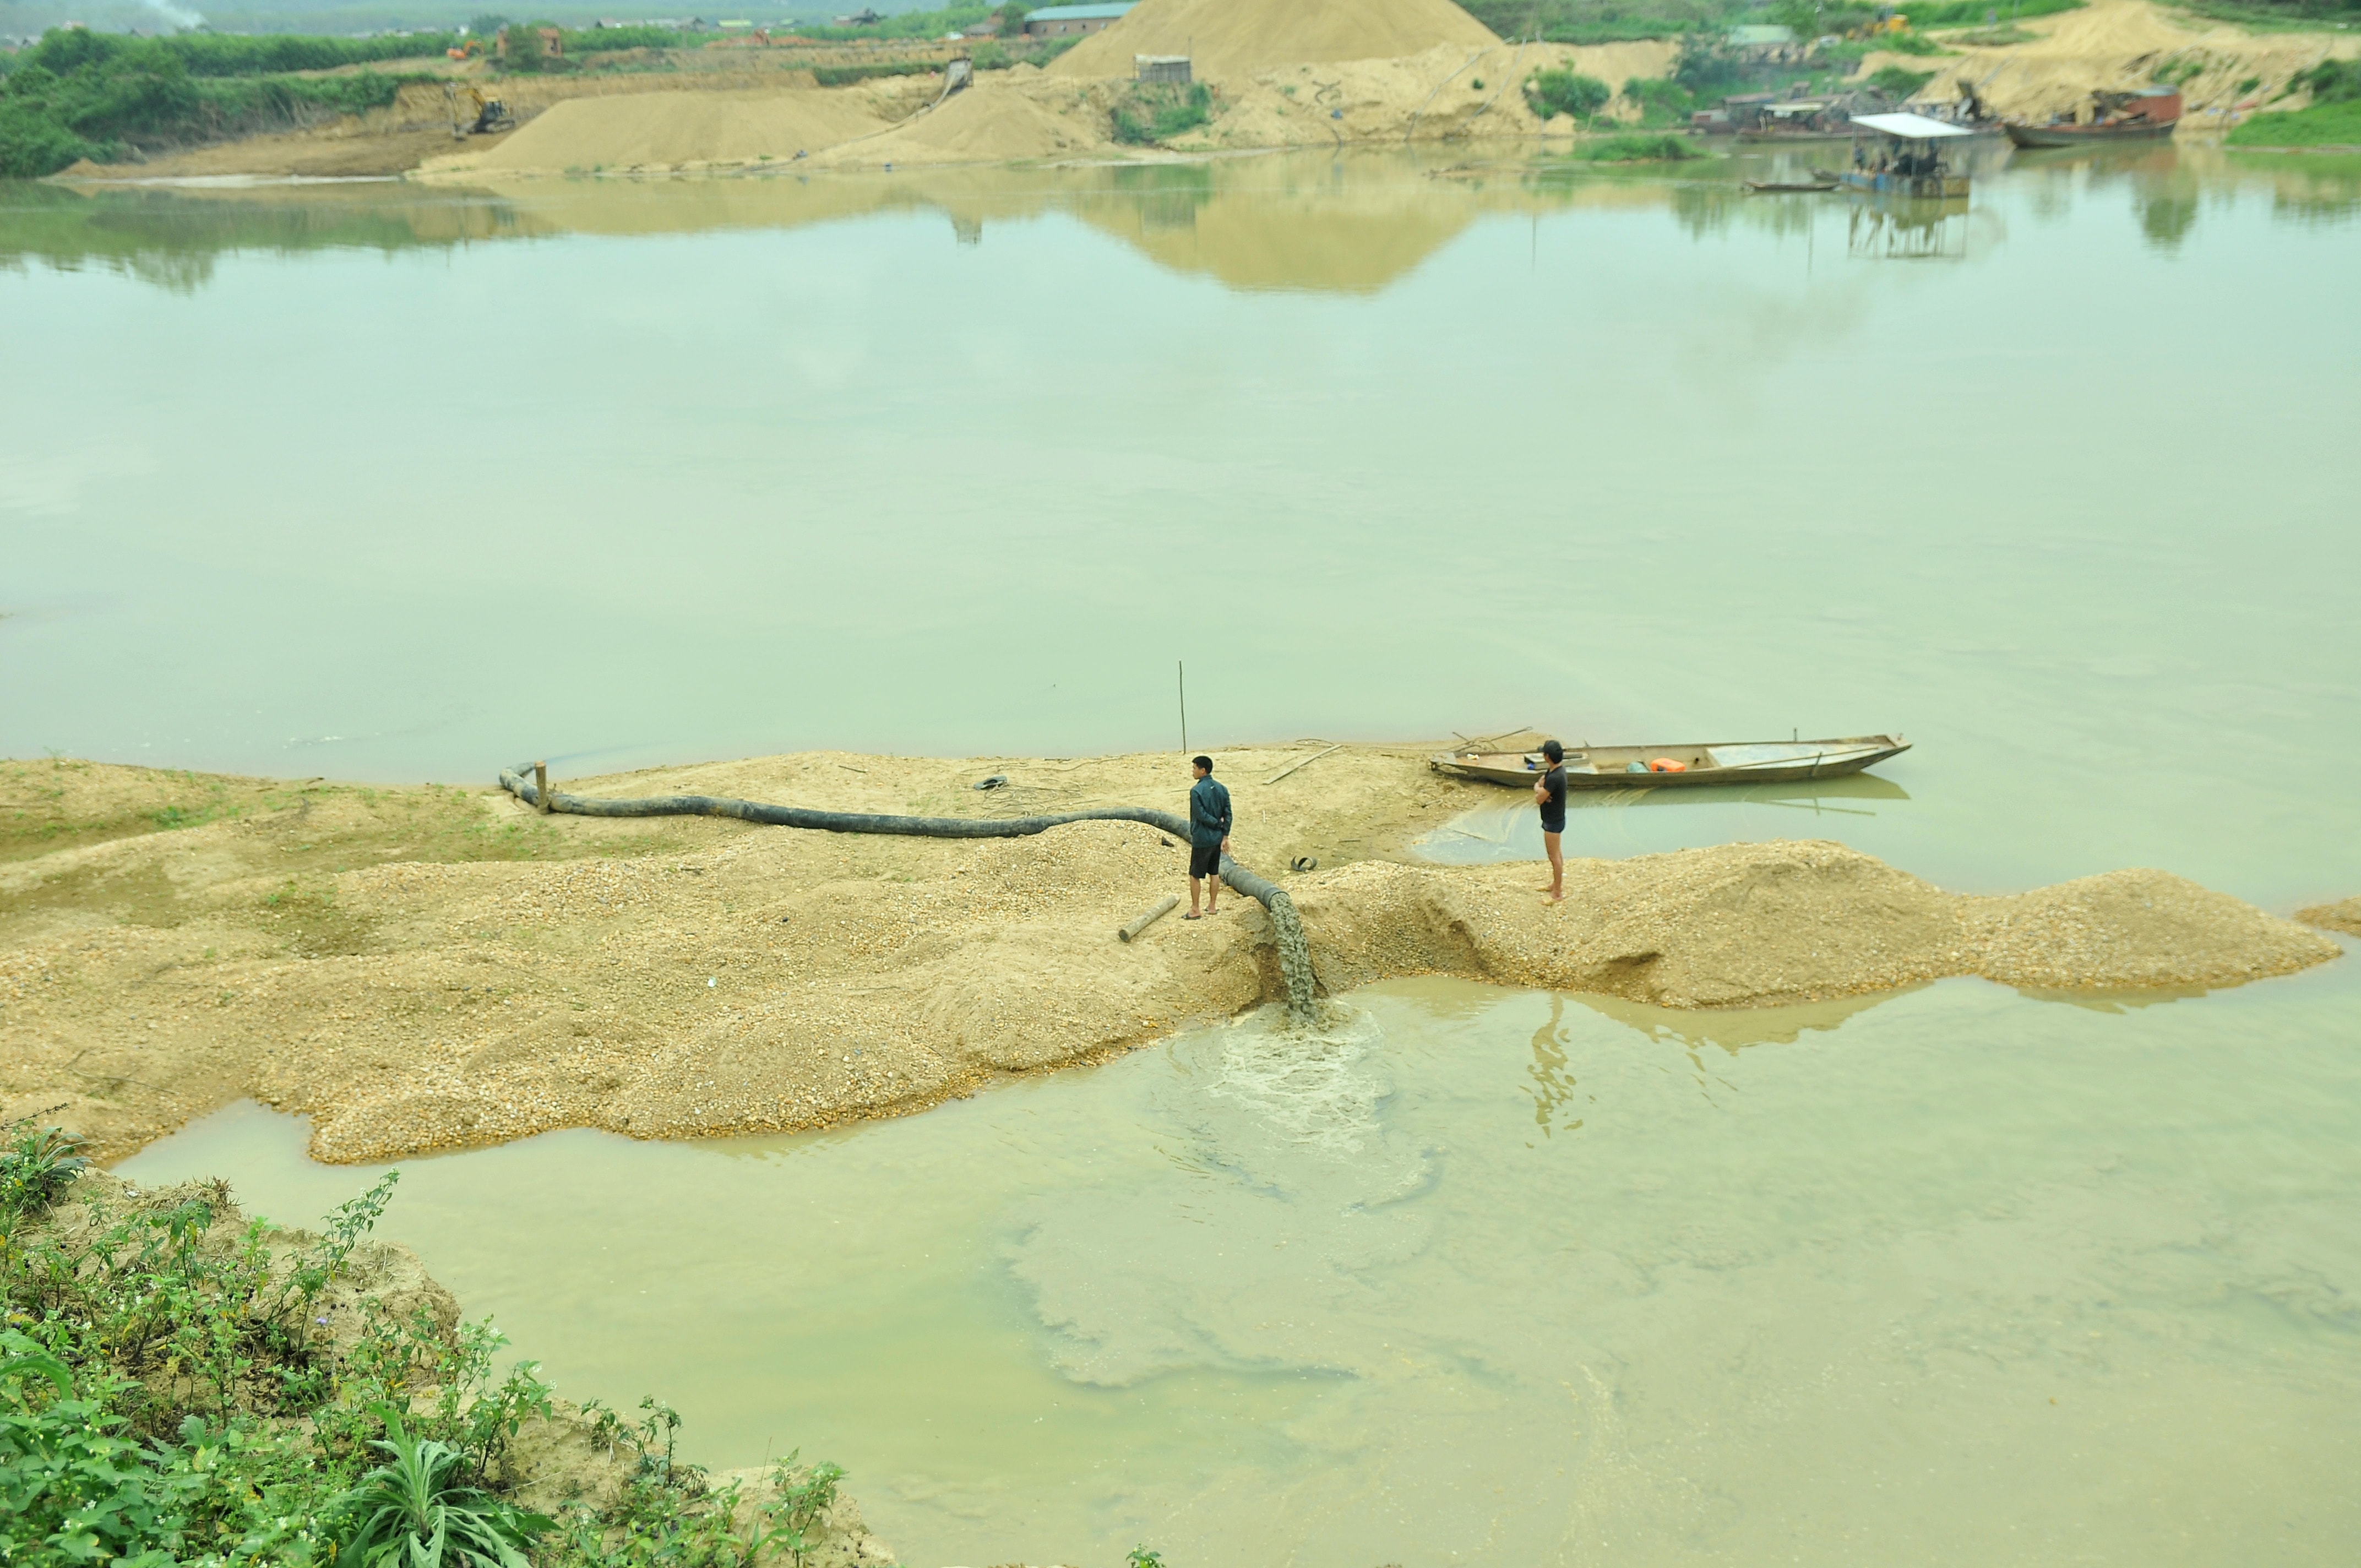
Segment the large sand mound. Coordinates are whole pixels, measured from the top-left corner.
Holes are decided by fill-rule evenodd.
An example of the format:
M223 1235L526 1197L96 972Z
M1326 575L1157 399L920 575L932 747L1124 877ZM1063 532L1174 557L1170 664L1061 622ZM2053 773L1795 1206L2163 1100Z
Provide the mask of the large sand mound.
M1973 85L1990 106L2003 114L2037 118L2071 110L2095 90L2126 90L2152 83L2162 71L2191 73L2180 82L2190 124L2210 126L2227 124L2231 112L2268 104L2286 87L2290 77L2327 58L2361 56L2361 39L2349 33L2249 33L2227 24L2208 24L2146 0L2094 0L2085 7L2022 24L2039 37L2021 45L1968 50L1956 60L1876 53L1862 60L1862 75L1892 62L1911 70L1938 71L1924 93L1938 99L1955 97L1962 85ZM2308 100L2300 93L2277 106L2294 107Z
M701 819L539 818L502 794L259 785L62 765L36 778L49 821L1 829L0 892L0 1116L58 1104L111 1156L244 1095L313 1115L313 1153L351 1162L584 1125L667 1138L812 1126L917 1110L1003 1076L1104 1058L1279 994L1269 923L1257 905L1229 898L1214 921L1164 920L1125 946L1114 927L1181 883L1186 850L1142 824L1091 821L1016 841L864 839ZM1273 870L1311 853L1334 868L1291 878L1321 981L1332 992L1392 975L1441 972L1675 1007L1756 1006L1874 993L1949 975L1979 975L2038 991L2229 986L2336 957L2334 940L2159 872L2120 872L2010 897L1955 896L1839 844L1785 841L1568 864L1565 905L1543 906L1530 864L1441 868L1371 859L1497 792L1431 773L1415 749L1353 747L1262 784L1309 748L1221 754L1241 807L1240 855ZM818 755L669 770L579 786L588 794L711 793L856 810L1016 814L1121 803L1179 806L1185 784L1168 754L1068 762ZM165 804L241 815L178 832L148 832ZM1013 782L986 798L968 786L992 772Z
M1285 65L1364 60L1418 54L1444 45L1471 52L1500 42L1491 31L1448 0L1143 0L1120 22L1087 38L1051 64L1049 72L1065 77L1131 77L1136 54L1190 55L1199 79L1224 81Z
M719 93L662 92L625 96L573 99L558 103L485 154L445 160L438 169L514 172L534 171L660 170L793 159L797 151L817 151L889 126L866 94L791 90Z

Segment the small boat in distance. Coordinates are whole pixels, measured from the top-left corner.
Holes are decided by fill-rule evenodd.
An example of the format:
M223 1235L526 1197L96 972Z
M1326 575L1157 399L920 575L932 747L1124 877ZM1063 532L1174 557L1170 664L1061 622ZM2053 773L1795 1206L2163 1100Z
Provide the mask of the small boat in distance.
M1856 773L1909 749L1909 744L1897 734L1808 740L1566 748L1564 763L1568 789L1621 789L1816 780ZM1550 765L1540 751L1494 752L1466 750L1434 754L1429 765L1436 771L1507 784L1530 786ZM1658 763L1679 763L1678 770L1656 771Z

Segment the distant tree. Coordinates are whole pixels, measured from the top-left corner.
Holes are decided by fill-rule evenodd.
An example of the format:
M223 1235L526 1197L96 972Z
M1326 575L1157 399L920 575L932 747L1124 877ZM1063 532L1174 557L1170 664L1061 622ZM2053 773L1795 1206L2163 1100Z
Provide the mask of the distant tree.
M1014 38L1022 35L1026 19L1029 13L1028 7L1018 0L1009 0L992 14L999 20L1002 38Z
M496 37L500 29L511 25L508 17L496 15L478 16L468 23L468 32L488 41Z

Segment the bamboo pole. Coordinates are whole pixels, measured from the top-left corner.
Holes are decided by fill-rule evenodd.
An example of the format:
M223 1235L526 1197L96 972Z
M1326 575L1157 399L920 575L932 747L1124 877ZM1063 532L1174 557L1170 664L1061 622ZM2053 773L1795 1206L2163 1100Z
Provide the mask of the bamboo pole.
M1265 781L1266 786L1274 784L1296 771L1325 756L1344 749L1344 744L1338 743L1312 756L1298 761Z
M1168 895L1155 905L1118 928L1117 935L1120 941L1129 943L1155 921L1176 907L1179 901L1177 895Z

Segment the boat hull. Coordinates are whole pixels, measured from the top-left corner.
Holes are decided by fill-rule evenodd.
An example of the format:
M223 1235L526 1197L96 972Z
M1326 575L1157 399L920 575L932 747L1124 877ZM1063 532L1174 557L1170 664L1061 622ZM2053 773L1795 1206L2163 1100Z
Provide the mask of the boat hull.
M2010 124L2004 127L2011 142L2016 147L2029 148L2080 148L2169 139L2172 136L2178 121L2108 126L2037 126Z
M1845 170L1839 175L1840 182L1849 189L1926 199L1941 199L1967 196L1971 191L1969 176L1955 174L1912 176L1865 170Z
M1589 747L1567 752L1565 779L1569 791L1670 788L1813 781L1852 774L1910 749L1899 736L1867 736L1810 741L1685 743L1654 747ZM1538 753L1444 752L1429 759L1435 771L1529 789L1547 769ZM1660 757L1683 762L1686 772L1624 772L1631 762L1649 762ZM1740 758L1755 759L1723 766Z

